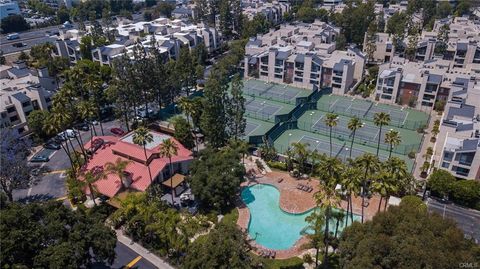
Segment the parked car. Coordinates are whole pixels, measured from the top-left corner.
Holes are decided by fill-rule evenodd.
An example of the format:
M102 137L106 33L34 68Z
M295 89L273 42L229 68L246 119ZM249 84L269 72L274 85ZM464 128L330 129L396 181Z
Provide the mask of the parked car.
M74 129L78 130L87 131L89 130L89 125L86 123L80 123L76 125L75 124Z
M33 157L30 160L30 162L47 162L49 161L49 157L47 156L39 155L37 155Z
M104 140L100 138L97 138L92 141L91 146L87 151L89 154L93 154L104 144Z
M48 142L46 143L42 146L46 149L58 150L62 147L60 145L54 142Z
M64 141L67 140L68 136L70 138L72 138L76 137L77 133L73 130L72 129L68 129L63 132L59 133L57 136L63 139Z
M24 47L28 45L26 43L18 42L17 43L13 43L12 46L18 48Z
M126 133L125 132L125 131L119 128L112 128L111 127L110 132L113 134L117 136L121 136Z

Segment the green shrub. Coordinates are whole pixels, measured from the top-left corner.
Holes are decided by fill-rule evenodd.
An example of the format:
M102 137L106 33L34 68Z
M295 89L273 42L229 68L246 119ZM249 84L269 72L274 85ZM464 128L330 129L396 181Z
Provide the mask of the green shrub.
M416 154L416 152L414 151L412 151L408 153L408 157L411 159L414 159Z
M480 182L473 180L460 180L451 184L451 190L450 194L451 196L451 200L460 205L466 206L471 208L480 209Z
M270 168L276 169L284 171L286 171L286 164L284 162L276 161L268 161L267 163Z
M430 190L432 195L436 196L437 197L442 198L449 195L452 188L452 186L455 182L456 180L454 176L449 173L449 172L442 169L438 169L432 173L428 179L427 186Z

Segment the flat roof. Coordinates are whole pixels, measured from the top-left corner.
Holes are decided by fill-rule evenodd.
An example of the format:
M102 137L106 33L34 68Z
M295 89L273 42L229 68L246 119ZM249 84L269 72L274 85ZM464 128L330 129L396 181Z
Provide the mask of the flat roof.
M152 135L153 141L148 143L147 143L145 147L150 150L157 147L161 144L166 140L172 137L170 136L165 134L161 134L156 132L148 132ZM131 144L135 144L133 141L134 132L132 132L121 138L121 141L126 142Z

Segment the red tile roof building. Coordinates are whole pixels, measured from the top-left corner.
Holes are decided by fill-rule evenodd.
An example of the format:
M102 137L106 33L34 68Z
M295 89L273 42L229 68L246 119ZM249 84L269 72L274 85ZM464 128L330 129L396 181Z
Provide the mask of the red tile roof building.
M148 169L145 165L145 156L143 147L133 143L133 131L121 137L109 136L96 136L92 140L103 139L103 145L96 150L83 168L90 171L96 167L105 167L106 163L110 162L115 163L118 157L124 160L131 160L131 163L126 167L125 172L131 176L131 181L130 189L141 191L145 191L151 183L149 175ZM164 140L170 139L177 145L178 149L177 155L172 157L172 166L173 174L178 173L186 174L190 163L193 159L191 151L186 148L171 136L153 131L150 131L154 141L146 145L146 152L152 176L153 182L162 182L169 178L169 162L168 158L160 157L159 152L160 146ZM100 179L93 184L98 192L109 197L113 197L122 190L122 183L120 178L114 174L108 174L106 179ZM91 149L91 143L90 141L84 145L86 150Z

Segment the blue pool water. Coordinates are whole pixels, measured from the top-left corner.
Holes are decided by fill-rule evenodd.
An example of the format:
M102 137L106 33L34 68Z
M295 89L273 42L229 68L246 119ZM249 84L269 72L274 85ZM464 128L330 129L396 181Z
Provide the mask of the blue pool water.
M257 243L270 249L280 250L287 249L293 246L296 241L300 238L302 229L307 226L305 219L311 212L312 210L299 214L293 214L287 213L280 209L279 204L279 199L280 193L274 186L263 184L258 184L243 189L241 195L242 199L249 209L250 213L250 220L248 228L248 232L251 238L255 239ZM331 220L330 225L331 229L335 228L336 222ZM360 218L354 214L354 220ZM339 230L343 228L342 226Z

